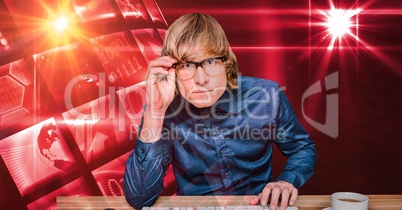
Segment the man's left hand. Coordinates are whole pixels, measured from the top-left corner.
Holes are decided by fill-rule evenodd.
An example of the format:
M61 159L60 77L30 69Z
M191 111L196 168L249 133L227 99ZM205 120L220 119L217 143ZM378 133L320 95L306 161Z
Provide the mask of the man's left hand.
M298 190L291 183L284 181L280 181L276 182L271 182L267 184L266 185L260 194L253 199L248 203L251 205L255 205L259 203L264 206L267 205L269 198L271 198L270 201L270 210L276 210L276 209L278 205L280 210L284 210L287 208L288 204L290 205L294 205L296 201L298 194Z

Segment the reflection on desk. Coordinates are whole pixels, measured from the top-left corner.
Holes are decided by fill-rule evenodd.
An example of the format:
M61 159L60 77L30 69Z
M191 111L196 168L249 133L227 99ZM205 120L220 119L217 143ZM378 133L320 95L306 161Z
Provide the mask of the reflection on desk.
M169 207L171 210L174 207L191 207L195 208L201 206L205 207L210 206L242 206L247 205L249 201L254 197L250 196L160 196L153 206L156 207ZM120 196L57 196L57 210L70 209L74 209L113 210L111 209L120 210L124 210L133 209L126 201L124 197ZM367 195L370 199L369 206L369 210L402 210L402 195ZM298 199L295 206L300 210L321 210L326 207L330 206L330 195L299 195Z

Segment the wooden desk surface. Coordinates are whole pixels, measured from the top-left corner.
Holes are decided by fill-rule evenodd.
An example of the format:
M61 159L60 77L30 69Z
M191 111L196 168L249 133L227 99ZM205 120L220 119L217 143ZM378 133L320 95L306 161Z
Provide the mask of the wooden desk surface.
M114 210L122 210L133 209L126 201L124 197L120 196L57 196L57 210L72 209ZM215 206L220 206L247 205L248 201L252 199L252 196L161 196L157 201L154 206L159 207L167 206L168 207L172 207L177 206L182 207ZM369 210L402 210L402 195L368 195L370 199L369 204ZM330 195L299 195L296 205L300 210L321 210L326 207L330 206Z

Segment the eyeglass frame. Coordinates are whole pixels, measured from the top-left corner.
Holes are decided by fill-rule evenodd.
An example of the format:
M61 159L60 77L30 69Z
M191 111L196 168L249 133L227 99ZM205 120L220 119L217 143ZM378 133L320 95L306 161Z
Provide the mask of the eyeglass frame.
M183 63L184 62L178 62L173 64L172 67L173 68L177 71L178 69L177 70L178 65L183 64L195 64L195 68L197 71L198 67L202 67L203 69L204 70L203 63L204 63L209 59L215 59L215 60L217 59L222 61L223 62L227 61L227 57L225 56L221 56L219 57L213 57L207 58L199 62L191 61L187 61ZM188 79L194 78L195 74L190 78ZM204 71L207 74L209 75L208 73Z

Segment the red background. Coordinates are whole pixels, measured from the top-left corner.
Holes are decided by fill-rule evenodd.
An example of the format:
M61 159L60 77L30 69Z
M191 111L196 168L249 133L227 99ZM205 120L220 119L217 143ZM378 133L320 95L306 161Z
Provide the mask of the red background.
M220 22L238 59L240 74L275 80L283 87L298 117L317 145L318 161L315 174L300 190L300 194L330 194L336 191L354 191L369 194L402 194L401 139L402 131L401 117L402 69L402 2L396 0L384 1L341 1L296 0L289 2L260 0L236 1L156 0L156 6L153 1L131 1L146 17L126 16L127 7L123 7L115 1L73 1L76 6L85 5L93 10L80 18L81 36L73 38L66 43L52 43L45 32L37 30L37 20L43 19L47 13L40 9L44 4L54 9L57 1L33 1L29 4L6 0L0 2L0 40L7 37L7 44L0 45L0 118L0 198L1 206L17 209L44 209L55 207L55 197L59 195L122 195L121 185L125 159L135 143L135 129L139 122L138 115L144 102L143 81L146 69L146 62L158 55L165 29L178 17L188 12L200 12L209 14ZM359 42L348 37L342 43L336 42L334 49L329 50L325 27L319 24L326 18L316 11L331 9L331 3L335 8L348 9L362 8L360 15L351 17L360 24L351 30L351 34L358 34ZM52 147L60 157L52 162L38 152L39 131L48 123L56 125L59 138ZM335 133L331 135L311 124L311 120L324 125L330 120L326 110L334 104L338 104L339 110L328 110L339 120L328 129ZM274 175L278 175L285 160L278 151L274 152ZM71 89L71 106L66 106L64 94L69 84L75 77L77 81ZM318 81L322 91L307 98L302 97ZM338 78L334 88L328 88L325 78L337 72ZM169 175L169 187L166 193L171 193L174 188L173 176ZM328 95L337 96L337 101L326 101ZM113 18L101 15L114 13ZM71 110L76 110L81 116L76 116ZM3 81L15 81L11 85Z

